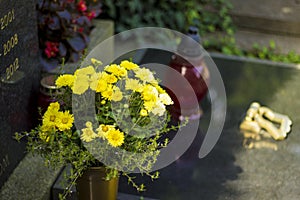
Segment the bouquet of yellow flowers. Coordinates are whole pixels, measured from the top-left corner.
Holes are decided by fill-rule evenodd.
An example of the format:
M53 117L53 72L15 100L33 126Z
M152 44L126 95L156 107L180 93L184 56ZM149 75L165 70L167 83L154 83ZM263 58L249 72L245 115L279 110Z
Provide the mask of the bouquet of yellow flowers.
M54 167L68 164L72 165L73 169L69 177L74 182L87 169L92 166L106 166L108 179L118 176L119 172L128 177L129 182L140 191L145 189L144 184L135 184L129 174L134 171L144 173L154 178L158 178L158 172L150 174L159 154L159 150L168 144L168 140L164 134L179 127L177 126L169 125L170 117L165 107L174 103L165 90L161 87L153 72L146 68L143 68L132 62L125 60L118 64L111 64L103 67L101 61L92 58L89 64L82 68L77 69L73 74L66 74L58 76L56 80L56 85L61 91L56 102L50 104L42 117L41 124L29 132L16 134L15 138L19 140L25 136L28 140L27 147L28 151L42 155L45 160L46 165Z

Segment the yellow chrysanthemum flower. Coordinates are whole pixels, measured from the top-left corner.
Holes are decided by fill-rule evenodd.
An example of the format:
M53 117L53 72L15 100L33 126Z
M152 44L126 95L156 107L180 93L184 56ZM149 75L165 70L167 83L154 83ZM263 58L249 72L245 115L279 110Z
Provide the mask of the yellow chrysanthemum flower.
M103 80L110 84L116 83L118 80L116 76L112 74L109 74L104 72L103 74L102 72L101 79Z
M64 74L66 75L61 75L57 78L55 83L57 87L59 87L60 88L65 86L72 87L74 82L74 76L70 74Z
M120 131L117 129L112 129L110 130L109 130L106 136L106 138L111 146L116 147L121 146L124 142L124 133Z
M92 128L92 123L89 121L87 121L85 125L86 125L87 128Z
M123 99L123 95L119 88L116 86L113 87L113 92L111 98L112 101L121 101Z
M91 61L93 65L98 66L102 65L103 63L101 61L94 58L91 58Z
M144 103L144 107L147 111L151 111L155 106L156 102L150 101L145 101Z
M163 104L168 105L172 105L174 103L171 98L167 93L163 93L159 95L159 99Z
M165 113L166 109L164 104L160 102L157 102L151 111L154 115L156 115L161 116Z
M142 89L142 96L145 101L151 101L156 102L158 99L158 92L156 88L151 85L147 84L149 85L145 85Z
M50 103L49 107L48 105L47 111L52 111L50 112L54 111L58 112L60 108L60 104L57 102L52 102L54 103Z
M105 71L109 72L118 77L122 77L127 75L127 70L125 68L118 66L120 65L113 64L105 67Z
M131 78L127 79L126 78L125 85L125 89L128 90L138 91L139 90L142 88L142 84L139 83L139 80L135 79L129 79Z
M56 125L59 130L62 131L71 129L72 125L74 121L74 119L73 115L68 112L70 111L67 111L63 112L59 112L59 114L56 121Z
M87 128L83 128L82 130L81 139L86 142L90 142L97 137L97 135L93 130L92 126L87 126Z
M108 132L109 131L115 128L114 127L113 125L108 125L102 124L98 126L100 127L96 129L97 133L97 136L101 138L105 139Z
M92 90L96 91L98 86L98 84L101 74L99 73L95 73L91 75L89 81L89 85Z
M88 91L89 85L89 80L88 76L78 75L80 76L75 76L74 84L72 88L73 93L75 94L79 94L79 95L84 93L87 89Z
M141 109L140 114L142 116L147 116L148 114L147 110L143 109Z
M166 92L162 87L157 84L154 85L154 86L160 94L166 93Z
M74 74L76 76L91 75L95 73L96 73L94 67L90 65L91 66L89 66L82 68L77 69Z
M57 104L55 103L51 103L46 112L44 113L42 121L42 126L52 128L54 128L56 125L57 118L59 114L59 110L58 112L59 106L57 109Z
M91 89L97 92L100 92L104 90L103 87L106 85L102 83L106 82L109 83L113 83L117 81L116 77L112 75L101 73L96 73L94 68L92 66L88 66L88 67L76 70L75 75L74 83L72 89L74 94L83 94L86 90ZM101 84L99 84L99 80L100 81L102 80Z
M122 67L123 67L128 70L134 70L139 68L139 66L138 65L127 60L125 60L121 62L120 65Z
M156 102L158 99L158 95L149 91L146 91L142 93L143 97L144 100L147 101L151 101Z
M125 68L121 67L120 66L118 73L117 72L118 76L124 77L127 76L127 70Z
M108 86L107 82L105 80L101 79L98 81L98 83L96 88L96 92L102 92L106 90Z
M144 82L155 83L157 82L154 77L152 72L149 69L145 68L140 68L136 70L135 71L135 77L139 78L140 80Z
M113 86L111 85L107 85L107 86L106 90L101 93L103 98L110 100L112 99L113 90Z

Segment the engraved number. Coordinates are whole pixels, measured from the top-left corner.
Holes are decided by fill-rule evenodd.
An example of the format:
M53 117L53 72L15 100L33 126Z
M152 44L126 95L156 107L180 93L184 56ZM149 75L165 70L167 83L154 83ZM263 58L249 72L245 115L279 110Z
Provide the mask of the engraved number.
M6 14L2 17L0 19L0 29L2 30L6 28L15 18L15 13L13 8L12 10L11 10Z
M6 68L6 78L7 80L11 78L11 77L14 73L19 67L19 59L17 58L16 57L15 61Z
M12 50L10 49L13 49L18 43L18 35L16 34L10 38L7 42L3 44L4 56Z

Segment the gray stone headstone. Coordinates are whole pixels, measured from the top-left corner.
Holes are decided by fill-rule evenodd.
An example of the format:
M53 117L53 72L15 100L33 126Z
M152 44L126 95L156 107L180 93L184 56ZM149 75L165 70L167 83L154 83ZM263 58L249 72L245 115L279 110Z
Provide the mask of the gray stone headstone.
M26 1L22 0L0 0L0 189L4 183L17 165L24 156L25 148L25 144L16 142L13 138L15 132L25 131L33 126L33 119L35 118L37 97L38 82L39 78L38 53L37 22L35 8L35 0Z

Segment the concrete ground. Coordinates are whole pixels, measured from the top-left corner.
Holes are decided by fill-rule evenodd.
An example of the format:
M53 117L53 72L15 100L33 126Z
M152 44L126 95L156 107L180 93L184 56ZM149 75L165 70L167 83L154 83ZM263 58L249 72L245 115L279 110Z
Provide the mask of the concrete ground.
M230 0L233 6L231 13L234 23L237 26L238 30L235 37L238 44L245 49L251 48L253 43L255 42L262 45L268 45L270 40L274 40L278 47L278 51L286 53L292 50L296 51L299 55L300 51L300 0L263 0L265 1L257 0Z

